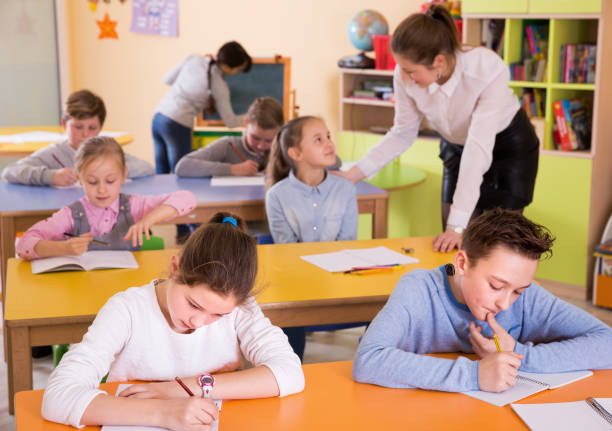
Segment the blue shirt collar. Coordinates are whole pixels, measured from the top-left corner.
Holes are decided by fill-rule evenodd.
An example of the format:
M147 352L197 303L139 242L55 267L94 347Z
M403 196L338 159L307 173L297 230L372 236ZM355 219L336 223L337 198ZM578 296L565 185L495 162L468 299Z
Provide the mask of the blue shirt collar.
M289 174L289 180L290 184L295 187L302 192L306 194L318 193L324 195L328 193L332 187L333 180L326 170L324 179L318 186L314 187L308 185L304 183L295 176L293 168Z

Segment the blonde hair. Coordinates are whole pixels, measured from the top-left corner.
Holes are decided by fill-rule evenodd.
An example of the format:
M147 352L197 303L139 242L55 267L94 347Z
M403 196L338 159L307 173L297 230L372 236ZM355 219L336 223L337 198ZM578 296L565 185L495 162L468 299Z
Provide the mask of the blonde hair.
M267 173L266 188L270 188L275 184L288 176L290 171L293 166L293 162L288 153L289 148L300 148L300 143L302 139L304 125L309 121L314 120L318 120L323 121L319 117L311 116L301 116L291 120L281 127L272 144L266 171Z
M275 129L281 127L284 122L284 118L283 109L280 103L275 98L269 97L259 97L251 104L247 112L247 120L248 122L256 125L262 129Z
M102 136L96 136L87 139L79 148L75 157L75 166L78 173L83 173L87 166L96 160L106 157L114 158L118 163L123 173L126 169L125 156L121 147L114 138Z

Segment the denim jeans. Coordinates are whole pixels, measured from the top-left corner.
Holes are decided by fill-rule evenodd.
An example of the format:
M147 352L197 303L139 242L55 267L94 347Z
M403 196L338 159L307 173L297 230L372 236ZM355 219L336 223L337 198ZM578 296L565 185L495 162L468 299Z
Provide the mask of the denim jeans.
M160 113L155 113L152 124L152 132L154 144L154 149L156 169L156 173L161 174L173 172L176 164L182 157L191 151L192 147L192 133L191 129L180 124Z

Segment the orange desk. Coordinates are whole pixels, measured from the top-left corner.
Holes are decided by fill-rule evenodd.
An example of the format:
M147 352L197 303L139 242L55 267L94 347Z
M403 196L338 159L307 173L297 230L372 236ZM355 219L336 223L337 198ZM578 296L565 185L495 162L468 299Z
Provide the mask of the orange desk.
M342 430L463 430L468 431L491 430L526 430L527 428L509 406L497 407L461 394L410 389L392 389L356 383L351 378L351 361L304 365L306 388L304 392L283 398L231 401L224 401L220 417L220 431L249 430L283 431ZM612 397L612 370L594 372L594 376L561 388L545 391L524 399L520 403L566 402L582 400L590 396L599 397ZM16 395L16 419L17 431L67 431L73 428L45 421L40 414L43 390L21 392ZM115 393L117 382L101 385L110 393ZM84 431L100 430L99 427L84 427Z
M12 142L0 142L0 156L7 157L24 157L34 152L51 144L56 141L41 141L39 142L26 142L22 143ZM23 127L0 127L0 135L11 135L37 131L57 133L65 133L64 129L60 126L25 126ZM126 145L133 141L133 136L127 133L115 138L120 145Z
M259 246L259 273L257 283L257 299L266 315L275 324L281 326L298 326L371 320L385 303L401 275L415 268L433 268L451 261L452 255L432 251L432 237L387 239L318 243L280 244ZM153 279L166 277L170 257L177 250L159 250L134 253L140 267L136 269L120 269L99 271L32 274L30 262L12 258L8 263L5 310L9 403L9 412L13 413L13 394L19 391L32 389L32 367L30 349L34 346L79 342L99 310L109 297L132 286L144 285ZM300 259L301 255L328 252L349 248L367 248L382 245L398 251L403 247L415 248L414 256L420 259L420 263L404 266L401 270L385 274L362 276L329 273Z

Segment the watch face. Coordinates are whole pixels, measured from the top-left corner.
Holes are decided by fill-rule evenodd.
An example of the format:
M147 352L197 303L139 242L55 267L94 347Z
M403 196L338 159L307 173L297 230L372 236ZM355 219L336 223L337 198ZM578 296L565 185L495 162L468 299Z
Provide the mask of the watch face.
M200 380L202 385L211 385L214 381L213 377L211 376L202 376Z

